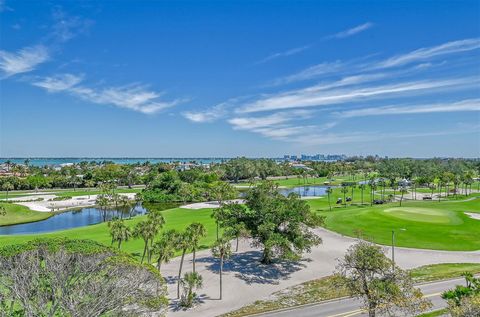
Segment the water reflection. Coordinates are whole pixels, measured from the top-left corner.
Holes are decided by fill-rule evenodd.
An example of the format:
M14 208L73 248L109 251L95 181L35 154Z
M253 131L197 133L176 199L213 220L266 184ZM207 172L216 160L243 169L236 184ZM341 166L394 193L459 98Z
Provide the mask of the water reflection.
M145 214L149 211L147 210L154 208L158 210L163 210L176 207L179 204L152 204L144 206L138 204L134 206L123 208L120 207L103 210L95 207L84 208L65 212L57 214L47 219L41 221L29 223L6 226L0 226L0 235L30 234L51 232L61 230L81 227L108 221L116 217L119 218L127 218Z

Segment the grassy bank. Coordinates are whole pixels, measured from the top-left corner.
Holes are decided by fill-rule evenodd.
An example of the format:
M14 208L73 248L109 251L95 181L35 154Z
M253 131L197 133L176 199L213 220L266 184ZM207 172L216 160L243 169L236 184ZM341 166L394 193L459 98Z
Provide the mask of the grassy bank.
M191 210L178 208L162 211L166 221L165 229L169 229L184 230L184 228L194 221L203 223L206 227L207 231L207 236L201 240L201 248L207 248L214 242L215 236L215 225L211 215L211 209ZM0 236L0 245L7 245L26 242L39 237L68 237L74 239L91 239L110 246L111 240L107 223L99 224L56 232L43 234L29 235L22 235ZM131 254L137 257L141 255L143 248L142 240L138 239L133 239L122 244L122 250ZM147 216L139 216L126 220L126 225L132 227Z
M32 222L43 220L51 217L55 213L33 211L28 208L24 206L8 203L0 203L0 206L4 207L7 215L1 216L0 214L0 226Z

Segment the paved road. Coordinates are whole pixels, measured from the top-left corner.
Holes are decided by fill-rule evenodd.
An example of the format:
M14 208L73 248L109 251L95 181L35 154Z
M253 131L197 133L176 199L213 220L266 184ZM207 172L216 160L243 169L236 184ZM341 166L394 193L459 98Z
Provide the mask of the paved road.
M263 317L289 317L293 316L298 317L361 317L369 315L360 309L361 305L361 302L355 299L347 298L323 303L305 306L289 310L268 313L259 315ZM443 291L453 288L457 285L464 283L464 279L455 279L451 280L443 281L420 285L419 287L427 298L432 301L433 306L432 310L440 309L445 307L446 303L440 296Z
M173 317L206 317L217 316L260 300L270 299L271 294L289 287L311 280L331 275L335 269L337 258L343 257L348 247L357 241L319 227L316 231L322 238L324 243L317 247L313 248L311 253L305 254L305 259L297 263L287 262L266 266L259 263L261 255L260 250L252 248L246 239L242 241L239 252L234 254L224 265L223 287L224 292L222 301L218 300L219 293L218 260L212 257L210 251L206 250L198 252L196 268L203 278L203 288L197 292L201 298L202 303L191 310L184 311L175 309L176 299L176 278L179 266L179 258L172 259L172 261L162 267L162 275L167 279L169 295L172 305L166 316ZM423 265L439 263L480 263L480 251L468 252L456 252L395 248L395 257L397 264L404 270ZM191 270L191 255L186 255L183 268L185 273ZM390 256L390 247L384 247L386 255Z

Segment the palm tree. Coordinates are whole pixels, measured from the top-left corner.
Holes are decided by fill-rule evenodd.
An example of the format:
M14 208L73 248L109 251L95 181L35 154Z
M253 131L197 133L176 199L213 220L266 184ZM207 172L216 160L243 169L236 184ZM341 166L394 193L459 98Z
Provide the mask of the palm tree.
M354 190L356 187L356 185L352 184L350 185L351 189L351 203L353 203L354 195Z
M152 248L152 253L157 255L157 268L160 272L162 262L163 263L169 263L170 259L174 257L175 253L175 242L179 233L175 230L172 229L165 232L163 232L159 240L155 242Z
M373 180L371 180L370 183L371 192L369 193L371 193L370 197L371 195L370 203L371 207L373 204L374 196L377 186L375 181Z
M183 263L186 251L191 247L191 236L188 232L184 232L177 235L175 241L174 240L175 249L180 251L182 252L180 264L179 269L177 285L177 298L180 298L180 292L181 276L183 265Z
M14 186L9 182L5 182L2 186L2 188L5 192L6 190L6 200L8 200L8 196L9 192L10 191L14 189Z
M345 209L347 205L346 202L346 195L348 192L348 187L346 186L342 186L341 192L343 193L344 203Z
M328 187L326 190L327 195L328 199L329 207L330 211L332 211L331 202L331 195L333 191L331 187Z
M363 183L359 185L359 187L361 191L361 203L363 206L364 202L364 191L366 187L367 186Z
M130 203L130 201L127 196L123 195L120 195L118 199L118 204L119 204L121 208L120 213L120 218L123 219L123 217L124 209L125 211Z
M223 266L224 260L230 257L231 255L231 244L229 239L224 236L215 242L212 248L212 254L220 259L219 278L220 276L220 301L222 298L222 284Z
M238 252L239 248L239 243L240 237L244 237L247 236L248 232L246 228L245 229L245 224L240 222L241 223L236 223L233 225L231 224L226 228L225 233L229 236L234 237L236 240L236 245L235 252Z
M100 208L102 211L103 221L106 221L106 210L107 208L110 204L110 202L108 198L105 194L99 194L96 199L96 203Z
M118 242L117 248L120 249L121 245L122 242L127 241L131 238L132 234L130 228L125 225L123 220L121 219L114 219L107 224L110 228L110 235L112 238L112 246L114 242Z
M148 220L143 220L145 221L138 222L135 227L134 229L133 236L136 238L140 238L143 240L144 244L143 255L142 253L141 263L143 263L145 256L148 251L148 255L150 253L149 248L149 243L152 238L153 240L155 236L158 231L152 222Z
M401 195L400 202L400 207L402 206L402 202L404 195L404 194L408 192L406 187L405 186L401 186L400 191Z
M206 236L206 229L204 225L200 223L191 223L186 229L187 232L189 232L191 245L190 245L192 250L193 256L192 262L193 266L193 272L195 272L196 266L195 268L196 260L196 250L198 249L199 245L200 239Z
M183 286L185 292L182 297L181 305L185 307L192 307L193 303L196 298L196 293L192 290L201 288L203 285L203 279L201 275L195 272L191 272L185 274L183 279L181 279L181 283Z

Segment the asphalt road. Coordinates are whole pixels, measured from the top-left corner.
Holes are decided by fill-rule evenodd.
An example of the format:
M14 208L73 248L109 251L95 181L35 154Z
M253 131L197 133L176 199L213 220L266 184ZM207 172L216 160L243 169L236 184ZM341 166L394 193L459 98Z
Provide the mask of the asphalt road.
M349 298L331 301L323 303L309 305L287 310L268 313L260 315L258 316L267 317L289 317L293 316L298 317L358 317L369 316L365 312L361 310L361 302L355 299ZM464 278L456 279L436 282L420 285L418 286L424 294L433 304L432 310L440 309L446 307L446 302L440 297L442 292L455 287L455 285L464 284Z

